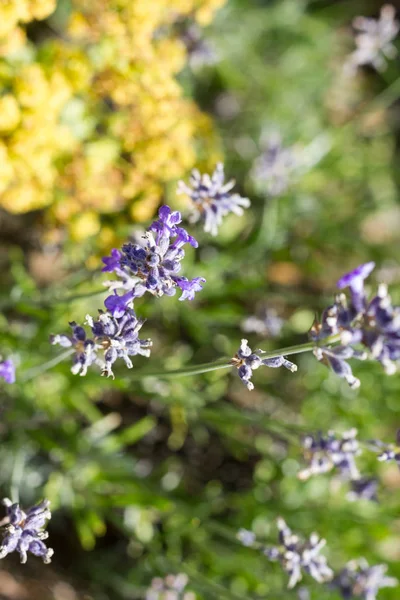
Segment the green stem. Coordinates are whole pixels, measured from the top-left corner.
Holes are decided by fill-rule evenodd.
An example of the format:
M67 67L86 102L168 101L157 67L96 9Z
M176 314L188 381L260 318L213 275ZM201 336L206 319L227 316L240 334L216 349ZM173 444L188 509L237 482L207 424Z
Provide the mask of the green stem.
M39 375L47 371L61 362L66 358L72 355L76 351L72 348L70 348L61 354L50 360L37 366L27 370L23 375L18 378L18 382L22 382L23 383L30 380Z
M136 373L129 377L129 381L138 380L147 377L179 377L190 376L227 368L232 368L231 359L227 358L195 366L183 367L183 368L167 371L141 371ZM270 352L266 352L262 355L263 359L275 358L283 355L286 356L312 351L316 346L315 342L308 342L308 343L291 346L275 350ZM333 343L339 340L337 336L332 336L331 338L327 338L326 343Z
M168 371L151 371L141 370L129 377L128 381L133 381L142 379L148 377L162 378L191 376L222 369L232 368L231 359L225 358L195 366L190 366ZM32 368L19 378L19 382L25 382L45 372L55 366L74 353L74 348L70 349L47 362ZM307 343L291 346L263 353L263 359L275 358L281 356L287 356L311 351L318 345L314 342L307 342ZM340 340L340 335L336 335L328 337L324 341L324 345L335 343Z

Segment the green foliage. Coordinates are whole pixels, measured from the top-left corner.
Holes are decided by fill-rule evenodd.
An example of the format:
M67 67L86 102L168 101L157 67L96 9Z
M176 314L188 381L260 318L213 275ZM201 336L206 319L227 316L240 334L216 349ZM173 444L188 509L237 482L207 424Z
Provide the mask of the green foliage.
M229 216L215 240L195 226L190 229L200 246L185 259L188 276L202 274L208 281L194 302L178 302L176 298L141 298L134 307L147 320L144 334L155 342L150 360L135 356L133 371L117 366L115 381L105 380L94 370L85 377L72 376L68 359L51 366L58 353L48 342L49 334L66 331L68 321L81 322L103 304L104 296L100 271L87 271L74 244L67 240L62 257L45 247L39 253L46 271L49 257L55 257L63 274L44 285L32 265L32 250L17 237L7 243L2 273L0 330L2 355L16 357L18 383L2 388L0 463L0 485L2 496L17 495L28 505L45 496L51 500L54 516L50 528L55 569L63 569L97 600L142 598L153 576L186 571L191 588L202 600L296 599L296 591L287 591L285 574L256 551L242 547L235 537L239 527L251 528L269 543L276 542L275 518L281 514L293 529L306 536L314 530L327 539L329 565L338 570L350 559L364 556L371 564L388 563L390 574L399 577L399 475L397 467L363 458L365 470L380 477L379 504L362 501L350 503L328 473L301 483L296 476L301 464L300 438L306 432L358 428L360 439L394 440L397 423L400 376L388 377L377 363L356 363L354 371L361 381L361 390L352 391L308 353L294 358L299 370L294 375L282 369L260 369L255 375L256 390L248 393L235 372L227 369L186 377L153 375L235 355L242 336L241 321L267 305L276 309L285 322L279 341L248 333L251 347L269 350L303 342L314 318L335 294L335 281L346 270L371 259L378 264L376 279L390 282L393 299L400 299L399 243L400 217L396 167L398 136L400 83L396 60L383 74L366 69L346 80L341 67L353 47L350 23L355 14L374 14L372 3L230 0L207 31L219 59L215 65L180 73L181 83L202 109L210 111L220 131L226 155L225 169L253 204L241 219ZM279 129L285 146L296 145L309 162L280 198L269 198L256 190L249 173L260 148L260 133ZM307 578L312 600L340 598ZM76 104L65 117L80 129L80 108ZM380 591L379 600L395 600L397 588ZM176 203L173 189L166 200Z

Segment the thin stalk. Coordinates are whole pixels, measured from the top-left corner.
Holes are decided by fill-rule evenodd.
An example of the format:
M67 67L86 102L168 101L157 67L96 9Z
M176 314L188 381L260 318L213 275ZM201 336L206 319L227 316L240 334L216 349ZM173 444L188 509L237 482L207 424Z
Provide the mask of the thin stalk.
M20 449L17 453L15 457L13 468L11 476L10 490L11 500L14 503L19 503L19 491L24 472L25 462L26 455L24 450Z
M148 377L162 378L191 376L222 369L232 368L231 359L225 358L203 364L179 368L179 369L163 371L151 371L141 370L129 377L129 381L139 380ZM47 371L61 362L66 358L72 355L76 351L72 348L68 348L70 349L47 362L27 370L23 375L19 377L19 382L26 382ZM267 359L298 354L311 351L318 345L314 342L307 342L307 343L295 345L263 353L263 359ZM340 338L339 334L329 337L324 340L325 345L338 342Z
M24 383L45 372L49 370L61 362L66 358L72 355L76 351L72 348L70 348L61 354L50 360L37 366L27 370L24 374L18 378L18 382Z
M225 358L195 366L190 366L168 371L147 371L143 370L134 374L129 377L129 381L139 380L145 377L179 377L190 376L227 368L232 368L231 359ZM306 343L287 347L268 352L263 353L262 358L265 359L275 358L281 356L287 356L312 351L316 346L316 342L308 342ZM332 336L325 340L325 344L339 342L339 336Z

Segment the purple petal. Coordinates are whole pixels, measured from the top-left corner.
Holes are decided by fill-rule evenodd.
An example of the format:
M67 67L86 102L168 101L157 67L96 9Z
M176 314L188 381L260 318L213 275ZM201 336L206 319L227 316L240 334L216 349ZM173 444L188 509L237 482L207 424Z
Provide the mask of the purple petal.
M105 299L104 303L107 309L114 317L119 318L123 316L129 304L132 300L134 296L134 290L133 290L121 296L116 293L110 296Z
M102 268L102 272L112 272L117 268L120 266L120 260L122 256L121 252L117 249L115 249L115 248L111 250L111 256L105 257L102 258L102 262L106 265Z
M36 556L43 557L47 554L47 548L45 544L40 540L34 540L29 543L28 549L29 551L30 552Z
M193 300L196 292L201 291L203 288L202 283L205 283L205 279L201 277L194 278L193 280L189 280L184 277L174 279L183 292L179 299L180 301L188 299L189 300Z
M369 262L359 266L353 270L347 273L340 278L337 283L337 288L342 289L348 287L354 287L358 288L364 279L368 277L374 268L376 264L373 262Z
M11 384L15 382L15 366L12 360L8 359L1 363L0 364L0 378L4 379L6 383Z
M14 551L18 545L23 531L21 528L17 528L13 533L9 533L4 539L0 547L0 551L4 556Z
M353 306L358 313L363 312L366 307L366 300L364 290L364 279L371 273L375 266L374 261L361 265L352 271L344 275L337 283L337 288L342 289L346 287L350 287Z

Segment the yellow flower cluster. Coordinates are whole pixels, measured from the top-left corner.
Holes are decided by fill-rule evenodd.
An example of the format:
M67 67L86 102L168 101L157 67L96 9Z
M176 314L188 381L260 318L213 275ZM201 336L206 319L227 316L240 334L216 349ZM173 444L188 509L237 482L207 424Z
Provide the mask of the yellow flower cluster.
M1 0L0 5L0 57L14 51L25 43L25 34L23 29L17 25L20 23L27 23L33 20L42 20L49 16L56 8L56 0Z
M30 42L0 59L0 205L10 212L25 212L48 206L46 214L52 223L66 225L76 240L98 233L102 214L112 215L126 206L134 220L145 220L152 216L168 182L184 176L195 164L198 142L217 148L209 120L184 93L176 78L186 61L186 50L177 33L176 24L187 18L206 25L225 0L94 0L72 0L72 11L62 32L55 31L51 23L46 25L47 37L38 48ZM46 17L56 6L49 0L11 0L0 5L0 35L13 37L19 22ZM9 10L6 26L2 22L7 6Z

